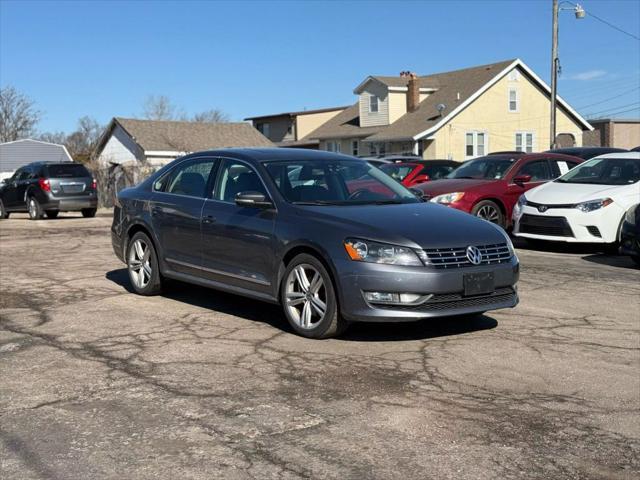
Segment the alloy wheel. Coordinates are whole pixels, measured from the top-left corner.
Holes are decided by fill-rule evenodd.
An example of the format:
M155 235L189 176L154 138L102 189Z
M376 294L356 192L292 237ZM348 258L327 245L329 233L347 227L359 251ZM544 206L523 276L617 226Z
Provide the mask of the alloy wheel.
M29 201L29 214L32 218L36 218L38 214L38 210L37 205L35 199L31 198Z
M149 283L152 276L152 270L150 262L151 248L141 238L134 241L129 253L129 269L131 278L137 288L144 289Z
M477 211L476 216L493 223L499 223L500 217L500 213L496 209L496 208L490 205L484 205Z
M286 282L285 293L285 298L286 308L292 320L301 328L310 330L316 327L323 319L327 310L327 302L325 285L321 274L316 268L309 264L300 264L290 272Z

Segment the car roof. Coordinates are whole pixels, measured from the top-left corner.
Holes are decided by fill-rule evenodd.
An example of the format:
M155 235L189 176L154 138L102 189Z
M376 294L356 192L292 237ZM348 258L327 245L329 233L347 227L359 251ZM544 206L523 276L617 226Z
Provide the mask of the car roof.
M211 155L225 157L233 157L244 160L258 162L272 161L303 160L336 160L367 161L364 159L343 154L325 151L317 150L293 148L229 148L195 152L189 156Z
M609 153L597 156L593 158L602 159L612 158L617 159L640 159L640 152L615 152L613 153Z

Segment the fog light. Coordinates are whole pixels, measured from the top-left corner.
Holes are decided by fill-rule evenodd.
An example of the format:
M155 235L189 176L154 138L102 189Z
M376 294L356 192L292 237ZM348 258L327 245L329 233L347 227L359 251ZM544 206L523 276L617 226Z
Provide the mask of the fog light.
M368 302L376 304L408 305L415 305L423 303L433 296L432 294L423 295L415 293L403 293L381 292L363 292L364 297Z

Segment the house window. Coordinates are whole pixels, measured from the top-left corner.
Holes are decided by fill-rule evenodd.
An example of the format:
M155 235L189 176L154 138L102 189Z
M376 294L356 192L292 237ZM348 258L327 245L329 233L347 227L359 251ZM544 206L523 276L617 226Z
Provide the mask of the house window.
M352 143L352 155L354 156L358 156L359 154L359 142L358 140L354 140L350 143Z
M257 124L257 128L264 136L269 137L270 131L270 124L268 123L259 123L261 124Z
M487 139L488 135L484 132L472 131L474 132L467 132L465 135L465 156L468 158L476 157L485 155L487 150Z
M341 150L341 148L340 141L328 141L327 144L327 150L331 152L340 152Z
M518 81L519 79L519 73L517 69L513 69L509 74L508 78L510 82L511 81Z
M370 109L370 113L377 113L378 111L378 97L374 95L369 96Z
M516 132L515 137L515 150L530 153L534 151L534 132Z
M518 112L519 108L518 101L518 93L517 89L513 88L509 88L509 112Z

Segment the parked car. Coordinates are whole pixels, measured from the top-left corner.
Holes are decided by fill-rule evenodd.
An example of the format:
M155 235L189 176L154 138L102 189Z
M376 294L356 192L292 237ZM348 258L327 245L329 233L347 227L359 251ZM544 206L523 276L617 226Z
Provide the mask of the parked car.
M56 218L60 211L80 211L84 217L92 217L96 214L98 199L95 180L87 169L83 165L71 162L57 163L35 162L18 169L12 177L2 182L0 186L0 218L8 218L11 212L27 212L31 220L42 219L45 213L48 218Z
M555 153L575 156L586 160L609 153L615 153L628 152L625 149L612 147L569 147L565 148L560 148L549 150L545 153Z
M640 152L640 146L637 146L633 148L629 151L634 152Z
M620 253L624 255L629 255L640 267L640 204L636 204L627 210L621 227L620 240Z
M396 181L364 161L335 153L297 149L229 149L191 154L169 164L136 187L120 191L114 213L111 241L116 255L126 263L133 288L139 295L157 295L168 277L282 305L287 320L298 334L312 338L325 338L339 334L350 321L407 321L440 316L477 313L516 305L519 263L507 233L494 225L442 206L425 203ZM384 193L358 186L341 175L356 167L362 170L358 178L380 184ZM296 186L291 185L290 172L296 171Z
M452 160L413 160L411 161L397 162L380 166L380 169L405 186L410 187L432 180L440 179L445 177L461 164Z
M554 181L530 191L521 197L514 212L514 234L520 237L543 240L613 244L619 240L622 221L628 209L640 199L640 153L632 152L622 152L603 155L587 161Z
M582 162L580 158L565 155L542 153L520 154L490 155L467 161L455 170L445 179L416 186L415 188L422 190L424 197L432 202L438 203L461 210L494 223L504 228L510 227L512 210L522 193L557 177Z

